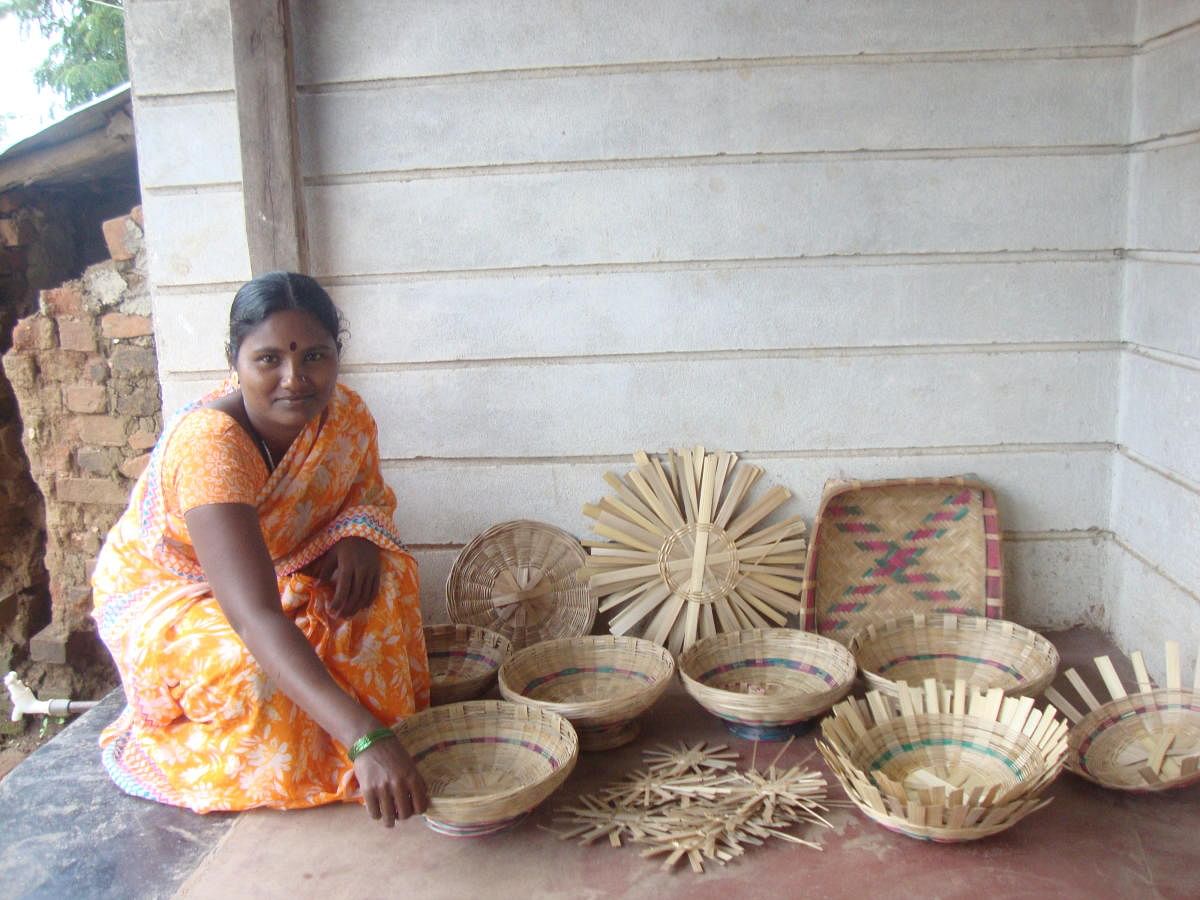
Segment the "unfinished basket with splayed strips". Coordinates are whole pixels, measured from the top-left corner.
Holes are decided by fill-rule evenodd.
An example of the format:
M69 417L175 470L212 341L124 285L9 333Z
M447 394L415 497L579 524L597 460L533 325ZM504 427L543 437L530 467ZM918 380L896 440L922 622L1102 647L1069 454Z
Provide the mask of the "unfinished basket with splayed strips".
M847 644L855 632L867 624L908 612L938 613L1003 618L1003 590L1000 529L994 495L985 485L961 477L826 483L805 570L803 596L805 627Z
M807 546L802 536L807 528L798 516L762 528L760 524L791 497L789 490L777 484L751 500L751 489L764 470L741 463L733 452L708 453L699 445L691 450L672 450L665 461L639 450L634 454L635 468L622 477L610 472L603 477L616 494L584 507L584 514L596 521L592 529L607 541L590 541L589 583L596 597L603 597L599 612L614 611L608 626L613 634L637 634L680 653L700 639L720 632L787 624L788 617L803 611L798 598Z
M1050 801L1040 795L1062 768L1067 748L1067 724L1049 707L1039 712L1032 697L1006 697L999 688L985 694L970 689L961 680L950 689L930 679L919 689L900 684L897 698L871 691L865 700L850 699L840 704L821 723L823 739L817 746L857 808L884 827L919 839L950 843L974 840L1002 832Z
M783 740L799 730L796 726L826 711L849 692L856 674L855 662L848 650L836 642L814 634L793 629L757 629L712 636L698 642L680 657L679 668L684 687L706 710L722 719L734 734L752 740Z
M452 624L425 626L424 631L431 681L431 704L436 706L473 699L484 693L494 681L500 666L511 652L511 643L500 634L478 626Z
M552 711L569 719L577 731L581 749L591 751L611 748L631 742L639 732L637 717L652 706L668 686L676 667L668 651L649 641L631 637L595 636L542 642L517 652L500 668L499 679L501 694L508 700Z
M580 568L586 563L586 555L577 538L554 526L530 520L517 520L494 525L473 539L458 555L446 581L447 613L452 622L482 626L508 637L515 650L544 640L588 634L594 622L596 606Z
M1107 702L1100 702L1074 668L1065 674L1089 711L1085 714L1053 688L1046 691L1047 698L1074 723L1069 736L1068 769L1104 787L1133 792L1158 792L1200 782L1200 653L1191 689L1182 687L1178 642L1170 641L1165 644L1166 688L1157 687L1150 677L1140 650L1130 655L1138 687L1127 692L1108 656L1096 657L1095 665L1112 699Z
M1057 649L1044 637L1013 622L969 616L931 615L913 613L866 626L854 636L849 646L870 688L894 694L896 682L921 683L928 677L949 685L962 678L972 688L986 690L997 687L1012 695L1038 696L1054 678L1060 658Z
M431 802L424 818L431 829L451 836L478 836L493 833L514 825L562 784L575 766L578 756L578 739L569 721L552 712L502 701L482 700L431 708L410 717L395 727L396 733L426 782Z

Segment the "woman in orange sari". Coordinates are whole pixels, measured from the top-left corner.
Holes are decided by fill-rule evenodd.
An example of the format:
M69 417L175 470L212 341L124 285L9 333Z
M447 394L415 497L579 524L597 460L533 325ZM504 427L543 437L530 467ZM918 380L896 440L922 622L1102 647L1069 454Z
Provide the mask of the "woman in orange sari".
M231 307L228 355L235 376L221 388L182 409L164 429L126 510L107 538L93 577L96 621L121 675L128 706L101 737L105 766L118 786L130 794L203 812L257 807L294 808L360 798L372 816L389 825L427 807L426 785L388 726L428 705L429 677L420 619L416 565L393 532L394 496L380 475L376 425L359 396L338 383L340 316L325 291L311 277L273 272L243 285Z

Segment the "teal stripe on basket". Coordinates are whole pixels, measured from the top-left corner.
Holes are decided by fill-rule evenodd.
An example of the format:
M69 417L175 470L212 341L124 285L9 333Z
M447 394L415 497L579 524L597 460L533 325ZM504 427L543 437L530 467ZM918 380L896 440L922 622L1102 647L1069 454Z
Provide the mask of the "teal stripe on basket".
M778 668L784 668L809 674L815 675L831 687L837 687L837 682L830 673L811 664L787 658L756 658L740 660L715 667L701 674L696 680L705 683L715 676L739 669Z
M484 663L495 667L496 661L492 658L482 654L457 650L449 650L447 651L428 651L428 659L435 659L459 658Z
M900 754L927 747L935 747L956 746L980 752L999 760L1017 776L1023 777L1019 767L1008 757L994 748L968 741L964 741L951 738L930 738L916 741L902 743L876 758L871 764L871 770L878 770L886 763Z
M877 672L881 674L895 667L907 662L949 659L996 668L1010 675L1018 681L1025 681L1023 675L1017 670L1006 664L999 661L953 653L929 653L925 654L914 654L898 657L878 667Z
M611 666L573 666L535 678L526 684L521 693L527 695L535 689L559 679L582 674L614 674L636 679L647 684L653 684L656 680L651 676L639 671Z

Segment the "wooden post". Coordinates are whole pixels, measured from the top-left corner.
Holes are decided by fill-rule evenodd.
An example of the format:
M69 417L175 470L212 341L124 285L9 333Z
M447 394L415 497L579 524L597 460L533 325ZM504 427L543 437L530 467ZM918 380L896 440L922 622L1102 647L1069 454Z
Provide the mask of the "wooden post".
M309 264L296 114L289 6L287 0L230 0L234 69L241 151L243 193L250 264L254 276L273 270L307 272Z

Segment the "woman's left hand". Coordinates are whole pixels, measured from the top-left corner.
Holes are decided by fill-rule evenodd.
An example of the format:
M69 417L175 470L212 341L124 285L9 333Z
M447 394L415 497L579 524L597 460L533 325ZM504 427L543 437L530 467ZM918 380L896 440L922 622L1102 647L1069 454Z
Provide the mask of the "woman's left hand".
M373 543L363 538L351 536L340 540L313 563L310 569L312 575L321 581L332 583L335 587L334 594L329 606L334 615L344 618L349 618L370 605L378 592L380 584L380 549Z

